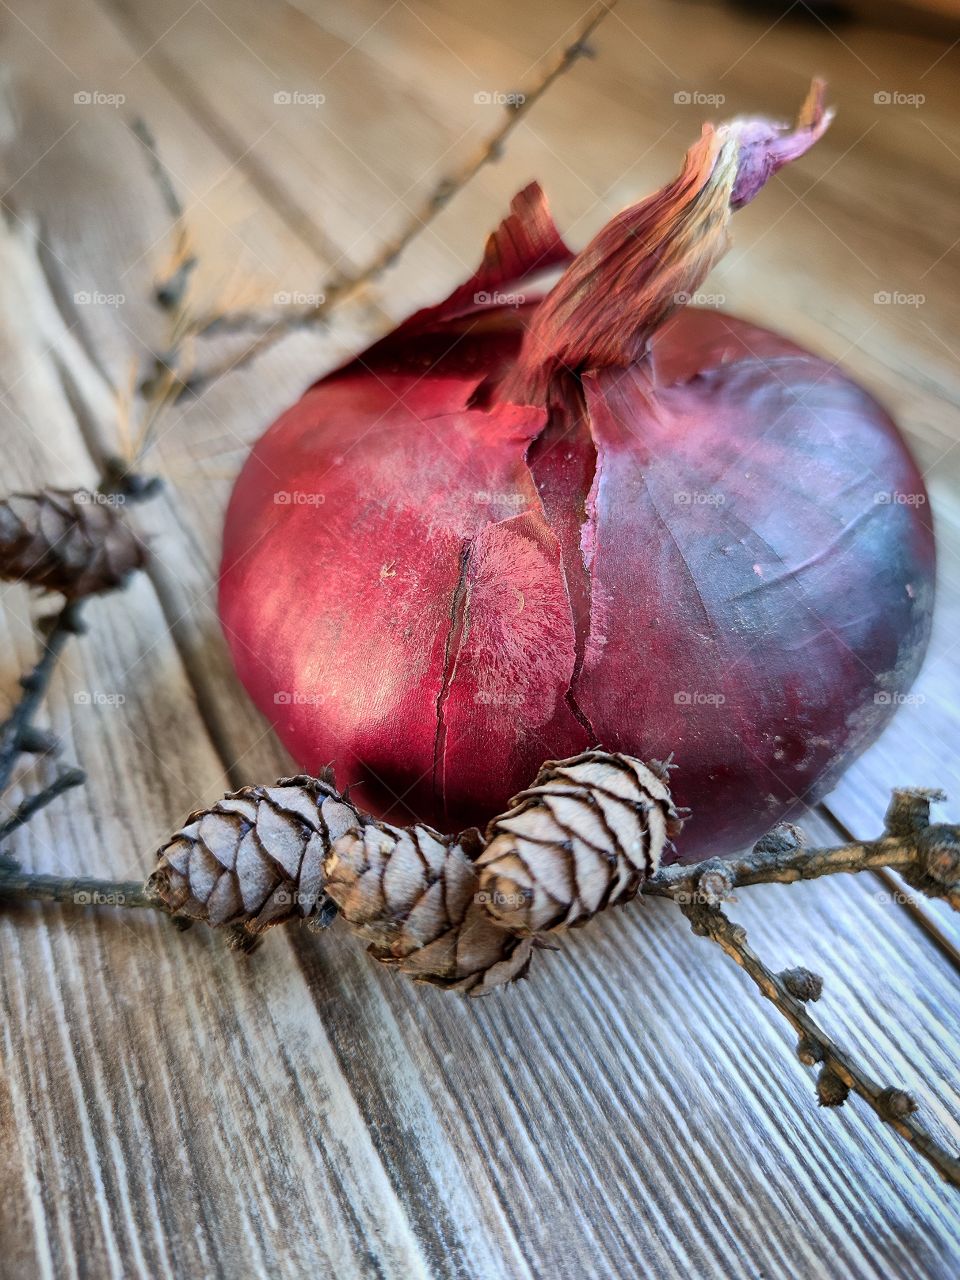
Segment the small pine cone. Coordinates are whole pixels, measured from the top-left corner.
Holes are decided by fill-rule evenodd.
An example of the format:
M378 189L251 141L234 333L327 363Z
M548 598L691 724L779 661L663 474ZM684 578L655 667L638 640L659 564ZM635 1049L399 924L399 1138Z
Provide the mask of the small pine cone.
M598 910L634 898L645 879L657 870L662 853L683 824L670 798L666 766L648 766L628 756L595 750L568 760L545 763L533 786L512 799L510 811L492 822L487 832L489 843L477 860L486 910L504 928L525 935L586 923Z
M331 778L298 777L280 780L274 787L249 786L230 794L210 808L191 814L186 824L158 852L158 866L147 883L172 912L217 926L240 923L252 934L288 920L310 918L316 923L328 923L332 912L323 887L323 863L332 843L361 824L355 808L336 791Z
M355 933L369 942L372 955L412 977L477 997L526 974L533 944L498 927L486 913L473 856L480 844L479 833L469 831L458 837L446 837L419 823L403 830L368 818L360 829L354 829L336 841L325 864L325 889Z
M113 506L100 500L98 495L83 490L75 491L47 489L35 494L14 494L0 502L0 578L26 582L48 591L58 591L72 599L121 587L129 573L145 564L146 548Z

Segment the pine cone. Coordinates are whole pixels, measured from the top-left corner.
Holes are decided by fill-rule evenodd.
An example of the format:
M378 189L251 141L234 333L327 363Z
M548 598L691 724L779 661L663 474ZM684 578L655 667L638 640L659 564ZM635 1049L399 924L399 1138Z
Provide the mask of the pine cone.
M366 817L336 791L331 774L283 779L273 787L247 787L190 816L186 824L161 850L149 887L174 914L256 933L293 918L327 924L337 909L354 932L369 943L372 956L414 978L477 997L526 974L540 932L583 922L604 907L634 896L681 824L666 784L666 766L646 766L629 757L594 751L570 760L546 764L531 789L517 796L510 811L490 824L488 846L477 830L447 837L421 824L400 828Z
M585 923L600 910L634 897L645 879L657 870L663 852L683 823L673 805L667 783L668 766L644 765L631 757L596 750L565 761L545 763L533 786L513 799L508 813L494 820L487 831L487 848L479 855L480 890L487 912L502 926L516 933L531 934Z
M474 857L483 844L478 832L467 832L458 837L446 837L419 823L405 830L367 819L362 826L336 841L327 860L325 888L355 932L370 943L370 954L414 978L478 997L525 974L529 966L533 944L498 926L488 915L479 887Z
M112 504L101 501L101 496L85 491L45 489L35 494L14 494L0 502L0 578L27 582L44 590L61 592L72 599L120 587L129 573L145 564L146 549Z
M185 824L158 852L159 864L147 884L175 914L204 921L212 926L240 924L252 934L295 917L328 924L334 912L324 893L323 863L332 843L361 824L356 809L337 792L331 779L300 776L281 780L273 787L249 786L228 795L209 809L192 813Z

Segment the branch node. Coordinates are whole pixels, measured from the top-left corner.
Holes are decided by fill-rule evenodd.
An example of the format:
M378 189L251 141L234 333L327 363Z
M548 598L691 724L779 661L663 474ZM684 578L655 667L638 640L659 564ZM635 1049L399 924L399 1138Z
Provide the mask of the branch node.
M801 1035L797 1045L797 1055L801 1063L807 1066L813 1066L823 1061L824 1053L822 1046L814 1040Z
M833 1069L825 1065L819 1073L817 1081L817 1091L818 1105L822 1107L841 1107L849 1096L850 1088Z
M780 822L757 841L753 847L753 852L762 855L771 854L775 855L791 853L804 847L807 839L801 828L792 823Z
M47 640L56 632L61 632L75 636L81 636L86 633L87 627L76 608L68 605L56 613L45 615L37 620L36 626L40 636ZM44 674L35 670L21 677L20 683L26 690L34 687L33 680L40 674L41 684L46 678Z
M898 788L893 790L891 798L885 817L885 827L887 834L899 837L907 837L916 836L930 825L930 808L932 803L944 801L947 797L942 790L933 788Z
M957 827L942 824L927 826L917 840L917 866L921 876L928 878L938 886L949 889L956 888L960 879L960 841Z
M190 279L191 274L197 264L197 259L195 255L188 255L175 269L167 279L158 283L154 289L154 300L160 308L166 311L173 311L180 307L183 302Z
M26 754L37 755L52 755L58 753L61 748L60 740L50 731L31 725L25 725L21 730L17 739L18 750Z
M105 458L103 466L103 482L100 487L100 491L121 494L134 502L154 496L164 484L160 476L147 476L130 469L130 462L116 454Z
M881 1092L878 1099L878 1103L886 1118L892 1121L902 1120L918 1110L918 1104L911 1094L901 1089L894 1087L888 1087Z
M712 859L705 863L696 880L696 897L704 906L717 906L731 896L734 885L734 877L729 867L721 859Z
M801 1002L816 1001L820 999L823 989L823 978L804 967L795 967L783 970L778 976L789 994Z

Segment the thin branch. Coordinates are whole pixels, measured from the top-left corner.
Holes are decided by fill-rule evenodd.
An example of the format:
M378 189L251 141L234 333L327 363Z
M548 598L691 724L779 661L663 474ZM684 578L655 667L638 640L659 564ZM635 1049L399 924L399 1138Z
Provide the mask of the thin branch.
M174 184L166 167L162 161L156 140L145 120L137 116L130 124L131 130L146 149L149 159L151 172L168 212L175 222L182 222L185 217L185 212Z
M696 902L685 902L680 907L696 933L713 941L745 971L763 995L770 1000L799 1035L801 1058L810 1065L822 1064L818 1092L822 1105L841 1105L847 1090L852 1090L865 1100L874 1112L927 1160L947 1183L960 1187L960 1160L941 1146L913 1116L917 1105L908 1093L896 1087L881 1085L860 1068L811 1018L803 1004L788 988L788 983L796 985L797 970L778 975L767 967L750 947L744 927L731 922L719 907Z
M43 629L43 646L40 658L30 672L21 677L22 694L8 719L0 729L0 794L8 786L19 754L24 750L23 743L25 735L28 741L33 719L45 696L62 650L70 636L80 633L83 629L80 613L81 601L68 601Z
M38 792L25 798L18 806L11 817L0 823L0 840L4 839L29 821L32 816L66 791L84 783L86 779L85 771L77 768L69 768L58 773L50 783Z
M154 300L170 316L165 351L155 359L154 369L141 388L145 397L139 436L129 465L132 470L136 468L152 444L157 422L165 409L175 402L183 387L183 361L185 349L197 331L197 321L190 313L187 301L188 289L197 261L185 212L169 173L162 160L155 138L144 121L137 118L130 127L146 151L150 170L167 211L174 220L171 269L154 285Z
M15 863L10 866L8 860L4 860L8 865L0 864L0 899L8 902L33 900L81 906L112 906L135 909L152 909L169 914L167 907L159 898L148 892L142 881L117 881L87 877L63 877L22 872Z
M19 738L19 748L21 752L40 756L57 754L61 748L58 738L52 732L31 725L24 728L21 732Z
M846 843L835 846L808 848L800 844L788 849L755 849L746 854L724 859L711 859L691 866L675 863L660 870L643 885L643 893L653 896L670 897L681 903L699 898L719 901L735 888L764 883L791 883L819 878L826 875L887 868L904 869L916 864L918 854L917 844L899 837L885 836L871 841Z
M264 324L268 326L258 338L232 359L182 381L181 388L195 393L228 373L245 366L292 331L322 322L337 305L378 279L431 223L448 203L486 165L498 159L509 136L550 87L582 57L592 54L587 41L615 5L616 0L602 0L583 23L572 42L563 49L541 74L535 84L513 105L508 106L502 124L469 156L458 166L442 176L402 228L384 244L364 267L354 273L341 272L327 281L321 293L322 301L271 320L255 312L236 312L210 317L198 324L195 333L201 335L240 331Z
M147 152L151 171L167 211L174 220L174 268L155 288L156 302L170 314L170 339L167 363L158 362L158 370L147 389L139 441L129 458L106 458L98 492L105 494L119 494L134 502L152 497L160 487L159 478L140 475L137 467L150 445L158 415L175 397L180 375L176 371L190 326L184 298L195 262L183 208L173 183L161 160L155 139L144 121L137 119L130 127ZM22 694L6 722L0 725L0 795L7 789L20 754L44 753L57 747L56 739L33 726L33 720L47 692L63 648L71 635L82 634L81 600L68 600L58 613L41 625L43 648L34 668L21 678ZM9 835L63 792L82 783L85 776L80 769L65 770L37 794L25 798L11 817L0 825L0 839Z
M895 789L885 820L886 834L874 840L823 847L808 848L799 829L784 823L758 842L750 852L733 857L707 860L691 866L673 864L660 870L643 884L643 894L672 898L681 906L689 904L720 905L735 889L761 883L791 883L827 875L889 868L899 870L908 882L929 897L941 898L955 910L960 910L960 825L930 824L930 804L945 797L941 791L917 788Z
M172 310L183 302L190 276L198 261L191 248L191 240L183 206L169 172L163 163L155 137L143 119L135 118L129 127L143 146L147 154L151 173L168 213L174 221L174 265L167 277L155 285L155 298L158 304L167 310Z

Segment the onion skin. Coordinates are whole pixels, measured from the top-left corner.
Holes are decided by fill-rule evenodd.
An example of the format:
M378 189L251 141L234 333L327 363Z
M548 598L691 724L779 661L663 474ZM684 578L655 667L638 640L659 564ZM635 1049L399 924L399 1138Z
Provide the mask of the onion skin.
M533 185L519 195L475 276L444 303L417 315L352 363L316 384L259 440L236 484L225 526L219 612L240 677L298 762L313 773L330 763L356 802L393 821L417 818L448 830L484 823L535 775L544 759L569 757L597 744L647 760L675 756L674 798L694 811L679 850L684 860L733 851L816 800L879 733L918 671L928 639L933 602L934 544L923 482L892 420L867 393L834 367L785 339L719 312L663 307L626 362L557 367L537 299L504 306L497 299L540 268L571 261Z

